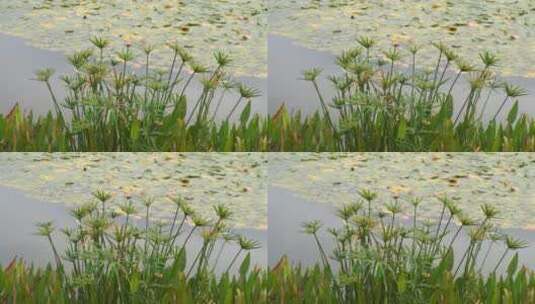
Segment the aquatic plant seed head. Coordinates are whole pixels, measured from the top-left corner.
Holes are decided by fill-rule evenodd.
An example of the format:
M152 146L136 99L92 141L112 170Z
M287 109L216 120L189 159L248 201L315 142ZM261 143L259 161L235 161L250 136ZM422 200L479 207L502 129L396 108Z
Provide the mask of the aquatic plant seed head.
M372 191L367 189L363 189L358 192L360 196L368 202L370 202L376 199L378 194Z
M147 56L148 56L154 52L156 48L157 47L153 44L144 44L142 47L143 53Z
M358 38L357 41L360 45L366 49L371 49L375 44L376 46L376 41L369 37L366 36L362 36Z
M504 89L507 96L513 98L527 95L527 91L524 89L518 86L507 83L504 84Z
M89 49L85 50L84 50L76 52L66 57L69 62L75 69L80 70L88 63L93 54L93 51Z
M55 229L52 221L46 221L48 222L43 222L37 223L37 235L41 236L50 237L52 233L53 233Z
M513 250L517 250L522 249L528 247L528 243L526 241L514 238L511 236L507 235L506 237L505 235L505 243L508 249Z
M491 219L496 218L496 217L499 213L498 209L492 205L486 203L482 205L481 204L481 209L486 219Z
M416 55L417 53L421 48L421 46L414 43L411 43L408 48L410 53L413 55Z
M195 227L205 227L209 225L209 220L208 220L201 216L197 215L193 215L192 217L192 221Z
M244 84L240 84L238 88L239 93L241 97L247 99L251 99L257 97L261 95L259 90L258 89L249 87Z
M400 204L398 200L396 200L392 202L386 204L385 207L391 214L397 214L402 212L402 209Z
M260 242L253 240L248 239L243 236L240 236L238 240L238 243L241 249L244 250L248 251L260 248Z
M231 210L229 208L222 204L217 204L219 205L215 205L213 208L216 214L219 218L221 220L226 220L230 218L231 218L232 214Z
M473 72L477 70L476 66L463 59L459 57L455 59L455 63L457 67L459 70L460 71L464 73L469 72Z
M94 36L90 38L90 42L96 47L101 50L105 49L110 43L110 41L102 37L98 36Z
M316 234L320 229L322 225L320 221L318 220L314 220L306 222L305 221L302 225L303 231L305 234Z
M124 63L126 63L132 61L135 57L131 49L130 48L126 48L125 50L118 52L117 53L117 58L118 58Z
M494 66L497 66L499 59L497 55L492 53L489 51L485 51L479 54L480 58L485 66L486 68Z
M420 197L411 197L409 201L410 203L413 207L417 207L422 203L423 199Z
M136 213L137 211L132 201L130 200L128 200L128 201L120 205L119 208L124 214L128 215L132 215Z
M398 48L396 47L394 47L389 50L384 52L384 56L390 61L393 63L398 61L401 60L402 56Z
M51 68L47 68L38 70L35 73L37 82L38 81L45 82L48 82L55 72L55 70Z
M303 76L303 79L307 81L316 81L317 77L321 74L322 70L323 69L317 68L311 68L313 69L309 69L302 72Z
M102 190L98 190L94 192L93 191L93 196L99 200L99 201L103 203L106 202L111 199L112 195L111 193Z
M232 60L231 56L227 53L221 50L218 50L214 52L214 57L219 67L225 67L229 65L232 61Z
M189 65L192 71L197 74L204 73L205 73L209 71L209 68L206 66L199 63L195 61L190 61Z

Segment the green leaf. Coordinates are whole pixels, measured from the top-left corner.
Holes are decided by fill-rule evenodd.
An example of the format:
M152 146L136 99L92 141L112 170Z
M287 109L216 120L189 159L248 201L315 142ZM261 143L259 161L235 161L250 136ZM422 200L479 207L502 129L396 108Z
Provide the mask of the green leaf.
M508 266L507 270L508 276L512 277L515 273L518 267L518 254L517 252L511 260Z
M240 121L242 125L245 125L247 122L250 116L251 112L251 101L248 101L247 104L243 110L240 116Z
M454 262L454 256L453 251L451 248L447 253L442 259L439 264L435 269L433 272L433 277L435 281L439 281L440 278L444 272L450 272L453 266Z
M245 277L249 269L251 260L250 253L248 253L242 263L241 263L239 271L241 276L244 277Z
M137 142L139 138L140 133L140 129L141 125L140 121L136 119L136 120L133 121L131 126L130 135L132 142Z
M404 140L406 136L407 130L407 124L405 119L403 118L401 118L398 128L397 135L398 140Z
M508 115L507 120L510 125L514 123L517 118L518 112L518 99L514 104L510 111L509 111Z

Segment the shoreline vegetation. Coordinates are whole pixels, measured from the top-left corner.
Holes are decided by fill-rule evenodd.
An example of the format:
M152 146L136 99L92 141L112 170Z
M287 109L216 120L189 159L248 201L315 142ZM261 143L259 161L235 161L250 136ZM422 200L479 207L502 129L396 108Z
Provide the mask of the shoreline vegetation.
M290 114L283 105L276 114L282 116L284 123L279 124L271 138L273 151L415 151L535 151L535 120L527 114L519 114L517 98L528 94L523 88L501 81L493 70L499 63L499 56L488 51L480 54L480 64L464 59L451 48L441 43L431 44L438 52L434 69L420 70L418 66L418 54L422 46L409 45L406 49L396 45L385 51L375 50L376 41L368 37L361 37L357 40L358 46L344 52L336 58L336 64L341 68L341 73L327 77L336 92L330 100L323 94L319 84L321 69L313 68L303 72L302 79L311 83L311 88L316 94L320 109L307 117L302 117L301 112ZM469 89L459 102L454 102L452 94L463 78L467 78ZM492 96L503 96L497 112L489 113L487 105ZM408 67L399 67L404 56L410 58ZM508 114L503 111L504 105L513 103ZM482 118L489 114L492 119L486 124ZM454 110L453 104L461 104L461 109Z
M482 217L474 218L466 216L458 205L447 197L438 197L442 210L434 222L418 217L422 199L414 198L403 201L395 198L390 202L378 202L376 193L362 189L357 200L338 209L339 224L326 230L335 243L333 250L324 247L320 221L303 222L303 230L317 246L318 264L307 267L292 263L285 255L273 268L251 267L250 251L259 247L257 242L233 235L227 225L233 213L223 205L214 206L215 219L202 219L179 197L170 198L176 205L176 212L171 222L161 223L150 221L151 198L144 198L140 204L127 201L111 210L110 194L99 190L94 193L96 200L71 210L77 226L60 231L67 242L66 251L59 253L54 240L55 231L52 222L39 223L37 234L48 240L55 262L44 268L35 267L15 259L8 265L0 268L0 302L5 303L36 303L40 301L59 303L151 303L156 301L162 303L359 303L529 303L535 302L535 276L532 271L520 265L517 251L527 246L526 242L501 233L493 221L499 217L499 210L490 204L481 205ZM213 271L226 242L234 242L240 247L222 274ZM201 249L191 257L188 242L195 231L203 240ZM454 256L454 244L459 243L461 233L469 237L459 256ZM490 262L488 256L497 252L498 263ZM137 213L141 214L140 224L136 225L133 219ZM190 221L193 227L187 234L185 227ZM185 240L177 241L181 235L187 235ZM486 275L483 270L490 267L491 271ZM404 214L410 215L410 220L403 219Z
M116 54L105 54L110 41L95 36L91 41L94 48L74 53L67 58L74 69L74 74L61 77L68 94L64 101L58 100L50 85L54 70L46 69L37 71L35 80L43 82L50 94L54 110L42 117L27 113L17 105L6 115L0 115L0 151L232 151L367 151L535 151L535 120L527 114L519 113L517 98L528 94L523 88L501 81L493 70L499 63L499 56L488 51L480 54L480 64L469 62L442 43L432 44L438 53L435 68L421 71L418 67L418 53L422 46L408 46L406 50L397 45L386 51L375 50L376 41L367 37L358 38L358 46L339 55L335 61L343 73L328 77L336 92L329 102L317 83L322 70L315 68L304 71L302 79L311 83L311 89L317 94L320 110L306 117L299 111L290 112L283 104L273 115L251 114L251 104L260 94L259 90L234 81L226 70L232 59L228 54L218 51L214 52L215 66L211 67L199 63L183 48L175 43L167 45L174 53L168 70L151 69L151 56L155 46L143 45L145 64L136 74L132 66L134 55L130 45ZM467 79L469 90L460 102L461 108L454 111L453 92L463 78ZM237 93L236 99L220 121L223 98L230 93ZM199 81L202 88L199 98L191 97L185 92L193 81ZM487 108L491 96L502 96L502 101L496 113L489 113ZM410 67L400 68L401 57L410 56ZM508 114L503 111L505 105L513 103ZM490 115L492 119L487 124L482 118Z
M168 198L175 204L175 210L168 221L160 221L152 218L151 211L156 199L144 196L139 203L130 200L117 204L113 202L111 193L98 190L93 193L94 199L70 211L76 225L57 231L52 222L38 223L36 234L46 239L50 246L54 262L43 268L26 265L24 261L15 259L5 268L0 268L0 303L7 303L109 303L257 303L256 299L266 298L266 290L260 282L261 268L251 264L250 251L260 248L260 243L234 233L230 226L233 215L232 211L223 204L213 205L214 216L209 218L200 216L185 200L178 196ZM193 250L191 243L194 234L202 238L202 245L198 251ZM66 240L65 250L61 253L56 244L56 233ZM222 256L225 252L232 256L228 265L222 265ZM222 266L226 270L218 274L218 266ZM230 247L231 243L236 245L237 249Z
M100 37L92 37L93 48L77 52L67 57L74 70L73 74L60 77L66 90L66 98L62 101L57 99L50 83L55 71L49 68L36 71L35 80L42 82L49 91L54 110L43 116L34 116L32 112L26 113L17 104L6 116L0 115L0 150L9 151L229 151L267 151L267 139L259 135L265 126L263 118L258 114L251 113L251 102L260 95L260 91L235 81L226 70L232 61L230 55L221 51L214 51L215 66L211 67L197 62L189 52L177 43L166 44L174 52L167 70L152 68L151 56L156 47L152 45L143 45L145 65L135 71L132 63L135 57L131 45L127 44L123 51L112 54L106 52L110 42ZM193 81L199 81L202 88L198 98L191 97L186 91ZM224 114L221 106L225 96L237 92L237 98ZM216 124L216 118L222 115L226 118ZM188 100L194 105L188 110Z

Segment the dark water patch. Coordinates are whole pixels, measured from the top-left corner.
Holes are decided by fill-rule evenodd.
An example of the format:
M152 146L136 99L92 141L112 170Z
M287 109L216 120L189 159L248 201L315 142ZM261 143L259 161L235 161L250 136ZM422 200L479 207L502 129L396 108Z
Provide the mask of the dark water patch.
M30 46L22 39L0 34L0 65L2 68L0 71L0 113L5 113L11 109L17 102L26 110L32 110L36 113L42 114L52 109L53 105L48 91L43 83L33 80L36 70L46 67L54 68L58 74L63 74L72 73L72 69L65 59L64 55L60 53L46 50L41 50ZM58 81L54 81L52 84L53 89L60 100L65 96L62 84Z

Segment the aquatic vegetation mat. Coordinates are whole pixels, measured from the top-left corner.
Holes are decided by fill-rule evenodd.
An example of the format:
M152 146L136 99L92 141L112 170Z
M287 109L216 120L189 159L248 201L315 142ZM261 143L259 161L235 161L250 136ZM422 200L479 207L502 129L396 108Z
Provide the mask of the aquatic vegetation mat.
M472 0L456 1L424 0L394 1L396 0L342 1L275 0L270 2L270 33L288 37L309 48L326 51L336 54L341 52L353 45L358 37L364 35L377 37L379 47L385 49L393 43L402 44L412 43L418 45L426 45L432 42L441 42L453 48L467 57L473 58L486 49L502 55L502 63L499 68L500 74L512 76L535 77L535 56L526 50L535 48L535 3L529 0L509 0L487 1ZM424 66L430 67L435 63L432 50L423 50L420 59Z
M204 62L208 61L216 48L231 51L238 59L231 69L235 74L262 77L267 73L267 49L266 44L267 22L267 11L264 1L251 0L211 1L172 1L168 0L144 1L121 0L117 1L60 1L25 0L21 1L0 1L0 32L28 39L33 46L45 49L58 50L68 54L90 46L89 38L96 35L112 40L111 47L114 51L120 51L126 42L137 46L143 43L159 45L168 42L177 42L194 53ZM154 55L154 64L161 68L167 66L170 51L163 49ZM137 53L142 53L142 49L136 49ZM136 63L142 63L141 59Z
M92 199L91 193L96 189L112 192L118 201L128 198L139 199L144 196L156 198L157 202L152 208L151 214L154 218L167 219L173 215L174 205L167 197L179 195L192 206L199 215L208 216L212 211L212 204L223 203L234 211L235 219L232 223L237 227L247 227L257 229L266 229L267 223L266 155L262 153L189 153L183 154L171 153L30 153L0 153L0 185L18 189L31 196L47 202L61 203L71 208Z
M535 173L535 156L530 153L351 153L281 153L269 155L269 184L280 188L289 190L310 201L327 204L334 207L339 207L345 202L351 202L361 188L369 189L378 193L379 199L387 201L396 197L417 197L432 201L441 196L447 196L461 207L467 215L475 217L480 214L479 205L489 203L500 209L500 217L494 221L502 227L521 228L531 230L535 228L535 197L532 190ZM419 208L420 217L431 218L440 211L440 205L433 203L422 203Z

